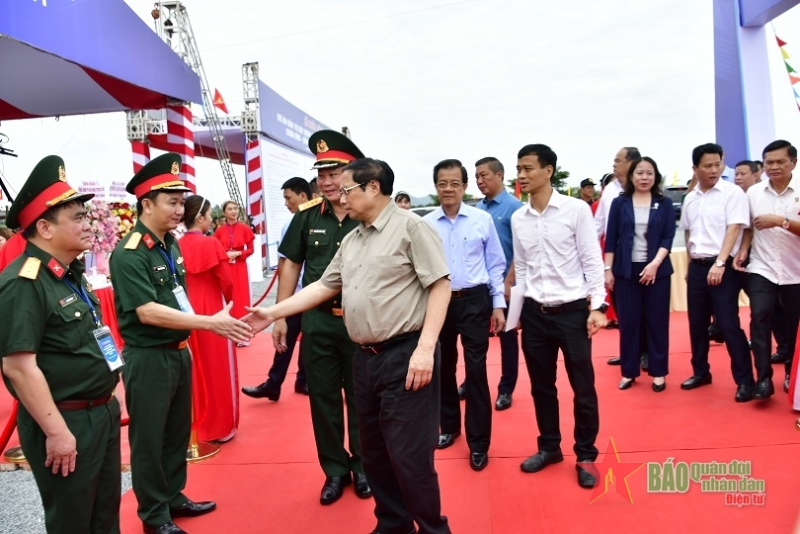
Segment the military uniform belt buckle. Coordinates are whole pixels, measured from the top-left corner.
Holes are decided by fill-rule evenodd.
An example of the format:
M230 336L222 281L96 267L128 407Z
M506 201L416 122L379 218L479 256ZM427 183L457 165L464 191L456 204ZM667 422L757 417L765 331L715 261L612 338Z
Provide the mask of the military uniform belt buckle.
M341 308L335 308L335 307L331 309L331 311L334 316L341 317L343 316L343 309Z

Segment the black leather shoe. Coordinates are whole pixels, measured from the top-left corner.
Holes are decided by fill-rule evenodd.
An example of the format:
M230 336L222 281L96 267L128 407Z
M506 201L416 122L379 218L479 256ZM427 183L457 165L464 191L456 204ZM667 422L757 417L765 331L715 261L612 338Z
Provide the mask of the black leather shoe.
M510 394L499 394L495 404L496 411L502 411L507 409L512 406L512 398Z
M771 355L770 359L770 363L772 364L776 364L785 363L787 359L788 359L786 355L783 355L779 353L775 353Z
M641 368L644 372L649 370L649 357L647 353L642 353L640 356L640 362Z
M607 360L607 364L610 365L621 365L621 358L619 357L615 357Z
M702 377L693 376L688 379L681 384L681 389L688 390L694 389L699 387L703 385L707 385L712 383L712 377L711 373L708 373Z
M152 526L147 524L143 524L143 530L144 534L188 534L173 522L171 521L167 523L159 526Z
M623 378L620 382L618 388L621 390L625 390L630 389L635 381L635 377L629 380L627 380Z
M735 402L747 402L753 399L753 386L745 385L739 385L736 392L735 397Z
M724 343L724 339L720 330L716 326L716 325L712 323L708 330L710 340L720 344Z
M590 489L594 488L597 483L597 480L595 476L587 470L583 468L580 464L576 464L577 477L578 483L580 487Z
M352 483L349 474L345 476L337 476L327 477L322 489L320 499L320 503L324 505L328 505L337 501L343 494L344 487Z
M666 382L659 384L653 383L652 386L653 391L658 393L659 392L663 392L666 388Z
M184 517L194 517L206 514L216 509L216 503L212 501L194 502L190 500L182 506L175 508L170 508L170 513L173 518Z
M463 382L458 388L458 396L459 400L464 400L465 398L465 385Z
M267 398L272 401L278 401L280 396L280 389L275 388L267 382L266 382L254 387L243 387L241 390L244 395L253 398Z
M418 534L418 532L415 527L414 529L413 527L405 534ZM379 530L376 529L372 531L371 530L370 534L385 534Z
M366 499L372 497L372 492L370 487L368 483L366 475L363 473L353 473L354 485L355 492L358 497L362 499Z
M488 465L489 461L488 455L485 453L475 452L470 453L470 466L473 470L477 471L481 471Z
M786 375L783 384L783 389L784 393L788 393L789 389L790 381L790 375Z
M520 467L524 472L533 473L540 471L550 464L554 464L563 461L563 453L559 450L554 452L540 451L538 452L521 463Z
M438 442L437 447L439 449L444 449L449 447L453 445L455 439L461 435L460 431L452 434L444 433L440 433Z
M771 378L766 378L768 379L763 379L756 384L753 394L753 399L765 400L769 399L774 393L774 386Z
M306 382L295 381L294 389L295 393L296 393L308 396L309 394L307 384Z

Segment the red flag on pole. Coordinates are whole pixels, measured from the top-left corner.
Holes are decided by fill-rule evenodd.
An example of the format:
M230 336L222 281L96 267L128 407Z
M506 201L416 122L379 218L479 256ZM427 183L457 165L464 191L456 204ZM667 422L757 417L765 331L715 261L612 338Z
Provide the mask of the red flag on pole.
M781 48L787 44L787 43L783 41L778 37L776 35L776 39L778 43Z
M222 111L227 114L228 110L226 105L219 91L215 89L214 97L213 101L213 105Z

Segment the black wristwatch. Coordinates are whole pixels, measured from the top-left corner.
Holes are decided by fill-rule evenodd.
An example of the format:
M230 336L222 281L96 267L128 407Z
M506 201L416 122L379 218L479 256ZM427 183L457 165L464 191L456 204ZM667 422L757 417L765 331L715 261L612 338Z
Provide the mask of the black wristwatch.
M604 302L601 306L594 310L595 311L599 311L605 315L608 309L608 304Z

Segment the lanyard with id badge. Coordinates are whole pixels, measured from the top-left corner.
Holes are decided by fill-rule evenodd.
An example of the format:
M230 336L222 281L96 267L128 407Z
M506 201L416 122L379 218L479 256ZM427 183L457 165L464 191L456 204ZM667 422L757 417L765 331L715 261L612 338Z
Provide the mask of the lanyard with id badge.
M172 291L175 296L180 308L182 312L194 314L194 312L184 288L178 282L174 258L173 254L171 249L169 256L162 248L157 248L168 264L174 285Z
M77 288L68 280L64 277L63 282L73 291L89 306L92 317L97 327L93 332L93 334L110 371L114 371L120 368L124 365L124 361L113 338L109 327L102 325L97 314L93 304L80 282Z

